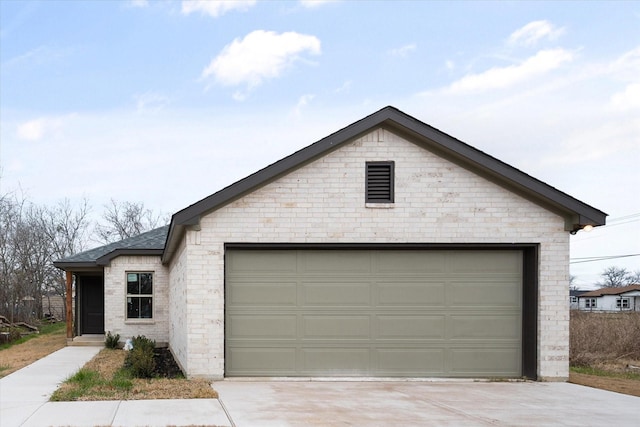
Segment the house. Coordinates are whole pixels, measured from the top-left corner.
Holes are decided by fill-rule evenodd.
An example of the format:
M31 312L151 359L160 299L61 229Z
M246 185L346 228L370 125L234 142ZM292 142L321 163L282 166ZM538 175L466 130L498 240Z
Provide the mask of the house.
M251 175L175 213L169 225L129 239L66 258L54 264L67 272L67 288L77 283L76 335L117 333L124 337L141 334L168 345L187 376L214 379L229 377L425 377L566 379L568 375L569 309L567 305L569 274L569 235L587 226L604 225L606 214L394 108L388 106ZM74 333L68 324L67 335L72 340Z
M640 311L640 284L634 284L622 287L604 288L584 293L578 297L578 309L587 311L610 312Z
M578 299L579 296L590 291L586 290L574 289L570 289L569 294L569 303L570 309L577 309L579 308Z

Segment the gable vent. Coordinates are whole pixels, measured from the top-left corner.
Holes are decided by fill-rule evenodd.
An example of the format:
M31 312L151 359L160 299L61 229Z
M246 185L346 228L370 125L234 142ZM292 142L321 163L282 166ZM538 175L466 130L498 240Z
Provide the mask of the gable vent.
M366 203L394 203L394 162L366 162Z

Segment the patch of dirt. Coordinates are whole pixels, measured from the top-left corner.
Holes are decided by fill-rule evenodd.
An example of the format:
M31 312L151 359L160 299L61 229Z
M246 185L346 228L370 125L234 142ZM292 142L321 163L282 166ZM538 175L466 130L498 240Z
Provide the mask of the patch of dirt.
M49 334L39 336L21 344L15 345L6 349L0 350L0 378L4 377L66 346L66 330L63 330Z
M605 377L571 372L569 376L569 382L572 383L606 390L626 394L640 397L640 381L631 379Z
M159 377L166 378L183 378L184 376L169 349L165 347L166 348L156 348L154 351L154 359L156 367L155 366L154 374Z

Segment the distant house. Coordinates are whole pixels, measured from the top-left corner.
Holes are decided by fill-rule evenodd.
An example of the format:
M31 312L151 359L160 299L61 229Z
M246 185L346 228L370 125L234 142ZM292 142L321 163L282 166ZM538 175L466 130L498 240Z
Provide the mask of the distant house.
M640 311L640 284L635 284L622 287L604 288L584 293L578 296L578 308L581 310L607 312L634 311Z
M574 310L579 308L578 297L583 294L589 292L588 290L572 289L570 289L569 303L570 309Z

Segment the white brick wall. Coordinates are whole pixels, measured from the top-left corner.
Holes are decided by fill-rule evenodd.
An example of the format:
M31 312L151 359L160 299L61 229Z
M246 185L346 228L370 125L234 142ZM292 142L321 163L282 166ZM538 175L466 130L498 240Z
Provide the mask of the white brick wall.
M187 354L188 350L187 339L187 321L188 311L186 295L186 280L187 266L186 245L184 239L177 250L170 264L169 297L169 312L170 316L169 327L169 334L170 344L174 357L183 370L183 372L188 372L188 363Z
M169 342L169 278L168 269L160 263L160 256L121 256L112 260L109 265L104 268L105 331L114 334L120 334L120 340L123 341L136 335L144 335L148 338L155 340L157 344L165 344ZM126 272L153 272L153 319L146 319L126 320Z
M372 242L377 243L419 242L426 243L540 243L539 291L538 374L542 379L566 378L568 374L568 310L567 306L569 235L564 229L564 220L551 212L385 130L379 129L305 166L202 218L200 231L187 231L185 250L172 262L172 272L186 268L186 273L180 272L180 297L186 299L188 329L185 342L172 335L172 346L187 355L188 376L218 378L224 376L224 242L280 243L284 242L311 243L325 242L340 243ZM395 160L395 203L388 209L366 208L364 200L365 161L380 161ZM172 277L172 286L179 281ZM177 309L183 305L172 303Z

